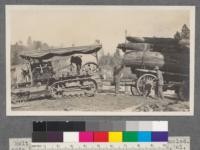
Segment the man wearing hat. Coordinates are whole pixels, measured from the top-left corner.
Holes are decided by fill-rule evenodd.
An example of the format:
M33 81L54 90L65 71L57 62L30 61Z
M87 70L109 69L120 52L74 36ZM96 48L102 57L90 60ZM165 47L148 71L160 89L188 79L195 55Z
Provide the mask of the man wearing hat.
M160 71L158 66L155 66L155 69L157 77L156 92L156 93L158 97L159 98L163 100L164 99L163 90L164 80L163 79L163 75L162 71Z

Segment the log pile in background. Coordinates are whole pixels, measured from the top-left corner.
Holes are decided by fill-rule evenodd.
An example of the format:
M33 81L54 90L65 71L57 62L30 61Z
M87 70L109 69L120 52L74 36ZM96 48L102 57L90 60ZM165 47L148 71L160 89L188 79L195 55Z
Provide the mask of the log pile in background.
M170 45L177 44L177 40L176 40L172 38L165 38L151 37L137 37L127 36L126 38L129 42L136 43L145 43L160 44L166 44Z
M130 43L122 43L118 44L117 48L122 49L125 53L126 51L127 50L131 50L142 51L146 51L153 48L153 44L145 43L134 43L128 42Z
M119 43L117 47L125 52L124 59L123 61L126 66L132 67L139 68L143 66L148 69L152 69L156 66L159 66L163 71L170 72L188 74L189 72L189 40L182 40L178 41L172 38L164 38L146 37L142 38L138 37L129 37L131 36L125 38L129 41L126 43Z

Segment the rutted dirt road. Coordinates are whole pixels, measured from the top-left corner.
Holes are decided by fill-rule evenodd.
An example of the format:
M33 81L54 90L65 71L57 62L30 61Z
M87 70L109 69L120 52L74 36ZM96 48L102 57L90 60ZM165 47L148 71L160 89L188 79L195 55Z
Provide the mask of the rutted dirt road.
M189 111L189 102L185 102L179 101L174 97L168 97L167 93L165 93L166 98L162 101L151 98L147 98L140 96L132 96L128 94L121 94L117 96L116 96L112 93L99 93L92 97L76 97L57 99L43 99L30 101L15 105L12 106L12 110L15 111L112 111L124 111L131 112L138 111L136 112L157 111Z

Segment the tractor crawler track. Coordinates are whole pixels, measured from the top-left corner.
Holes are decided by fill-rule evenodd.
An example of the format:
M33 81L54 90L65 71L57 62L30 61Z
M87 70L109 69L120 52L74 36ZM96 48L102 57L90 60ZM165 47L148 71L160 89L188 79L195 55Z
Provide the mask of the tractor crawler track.
M97 84L95 80L90 78L91 77L77 77L73 78L67 78L55 80L50 84L46 86L46 88L41 91L39 89L38 93L31 91L31 87L29 88L18 91L15 91L11 93L11 97L12 101L11 102L12 104L16 104L26 102L30 100L34 99L34 97L38 95L42 95L44 97L51 97L57 99L81 97L86 96L90 97L95 95L97 90Z
M74 79L68 79L54 82L54 83L49 86L49 90L52 97L55 98L77 97L88 96L94 96L96 92L97 88L97 84L96 81L90 78L78 78Z

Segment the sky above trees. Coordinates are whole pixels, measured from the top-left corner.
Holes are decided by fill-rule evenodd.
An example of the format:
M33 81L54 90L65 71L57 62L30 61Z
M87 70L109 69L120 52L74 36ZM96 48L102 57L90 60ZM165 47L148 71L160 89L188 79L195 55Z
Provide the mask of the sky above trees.
M94 44L95 40L100 40L103 45L104 53L109 53L113 54L115 52L117 44L125 41L125 32L127 29L127 34L133 36L145 36L168 37L173 37L177 30L180 30L185 23L190 29L191 21L191 12L189 7L186 8L180 7L169 8L165 7L131 7L93 6L16 6L9 6L6 8L7 24L7 32L10 44L14 44L18 41L21 41L26 44L29 36L33 39L41 41L53 46L62 47L68 47L73 45L77 46Z

